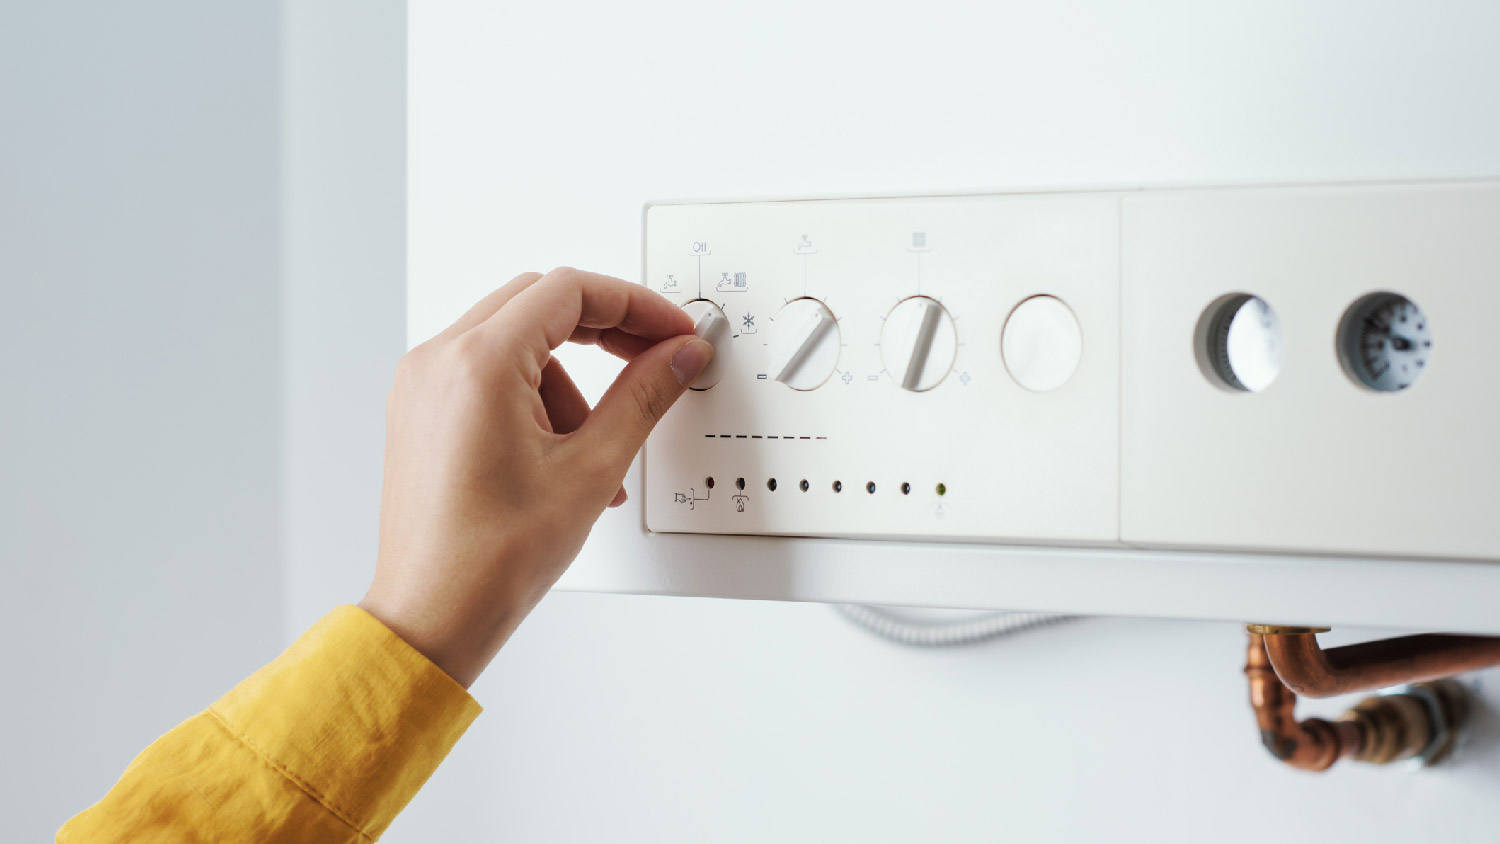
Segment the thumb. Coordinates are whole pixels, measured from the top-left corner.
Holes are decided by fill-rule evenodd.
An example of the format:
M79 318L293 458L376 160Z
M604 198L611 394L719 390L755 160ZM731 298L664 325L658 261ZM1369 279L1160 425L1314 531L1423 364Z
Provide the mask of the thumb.
M600 449L623 474L653 428L709 363L714 351L711 344L693 335L686 335L661 342L636 356L622 371L578 431L589 450Z

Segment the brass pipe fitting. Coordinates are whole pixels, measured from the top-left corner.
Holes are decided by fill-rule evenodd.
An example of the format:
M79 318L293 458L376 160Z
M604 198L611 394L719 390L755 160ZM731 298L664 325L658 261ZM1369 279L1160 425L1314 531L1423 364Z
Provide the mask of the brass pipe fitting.
M1430 634L1380 640L1324 650L1318 644L1314 632L1277 632L1264 635L1265 647L1277 675L1296 694L1313 698L1321 698L1434 680L1500 664L1500 638Z
M1245 670L1262 742L1275 758L1302 770L1323 771L1345 756L1370 764L1385 764L1414 758L1429 766L1447 757L1469 715L1468 692L1452 679L1407 686L1400 691L1366 698L1332 722L1313 717L1299 722L1295 715L1297 696L1280 678L1267 649L1273 637L1250 632Z

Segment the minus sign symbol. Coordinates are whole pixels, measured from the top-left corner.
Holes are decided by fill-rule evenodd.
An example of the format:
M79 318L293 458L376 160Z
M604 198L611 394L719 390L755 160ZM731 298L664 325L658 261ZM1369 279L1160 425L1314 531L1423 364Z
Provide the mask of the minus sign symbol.
M767 373L760 373L756 375L757 380L767 380Z

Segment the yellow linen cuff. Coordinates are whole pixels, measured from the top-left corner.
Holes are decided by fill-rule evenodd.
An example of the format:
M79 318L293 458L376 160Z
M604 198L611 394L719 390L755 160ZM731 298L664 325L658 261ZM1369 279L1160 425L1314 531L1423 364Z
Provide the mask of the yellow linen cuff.
M256 672L209 708L209 715L334 815L370 839L377 838L421 787L479 713L480 705L454 680L371 615L355 606L338 607L306 632L276 660Z

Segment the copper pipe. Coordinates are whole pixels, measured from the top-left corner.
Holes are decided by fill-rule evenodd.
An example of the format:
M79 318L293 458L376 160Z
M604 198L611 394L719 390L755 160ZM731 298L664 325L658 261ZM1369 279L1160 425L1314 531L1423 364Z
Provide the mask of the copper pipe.
M1313 632L1273 632L1263 636L1253 632L1252 637L1263 638L1270 662L1282 682L1298 695L1321 698L1443 678L1500 664L1500 638L1431 634L1381 640L1322 650Z
M1272 755L1291 766L1308 771L1324 771L1342 757L1358 754L1363 746L1363 729L1357 721L1330 722L1315 718L1299 722L1295 717L1296 695L1283 684L1272 664L1265 645L1266 637L1257 633L1250 633L1245 672L1249 681L1251 700L1263 744Z

